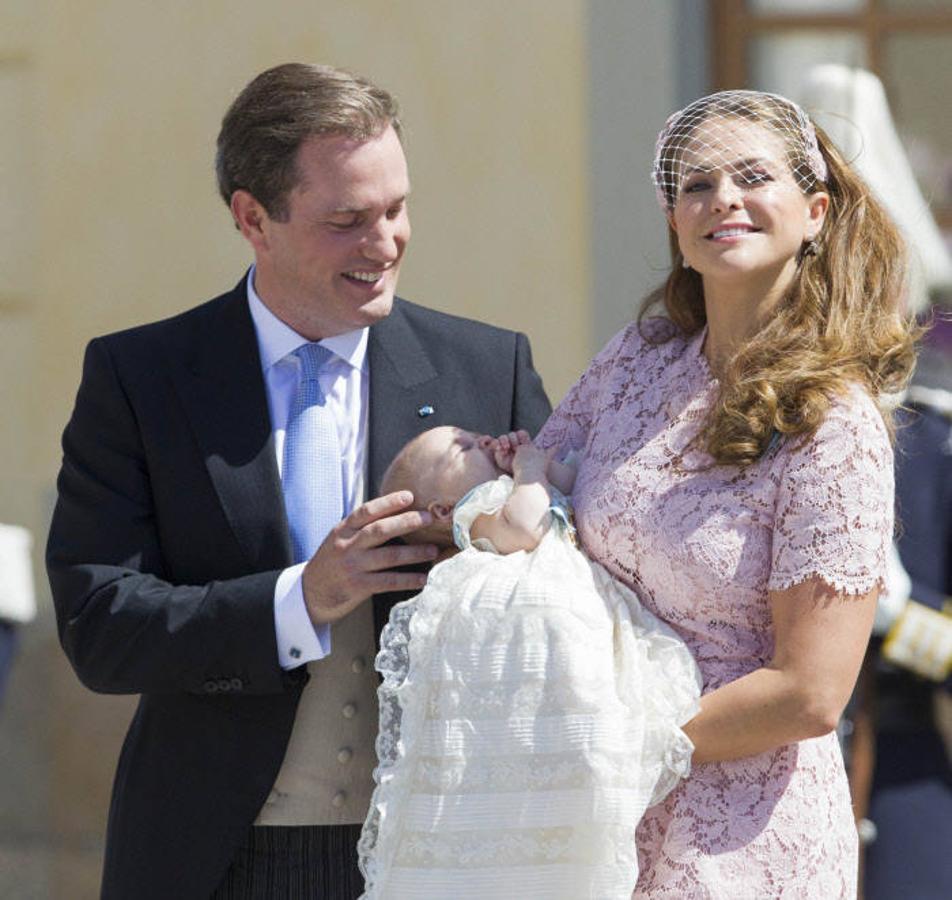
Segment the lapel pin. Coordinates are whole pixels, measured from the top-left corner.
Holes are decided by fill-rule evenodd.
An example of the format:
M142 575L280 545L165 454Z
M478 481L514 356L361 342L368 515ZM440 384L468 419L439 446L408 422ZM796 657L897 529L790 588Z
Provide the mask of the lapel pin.
M424 404L417 409L417 414L420 418L424 418L430 416L434 414L435 410L433 406L428 404Z

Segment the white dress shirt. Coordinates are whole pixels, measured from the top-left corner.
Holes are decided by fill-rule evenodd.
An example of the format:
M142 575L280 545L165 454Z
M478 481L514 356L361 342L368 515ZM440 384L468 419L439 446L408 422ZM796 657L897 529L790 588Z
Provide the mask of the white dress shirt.
M364 490L369 394L367 355L368 328L364 328L319 341L335 355L319 374L320 386L336 422L341 450L342 507L345 516L363 501ZM288 355L308 341L273 314L255 292L253 266L247 280L248 303L256 334L266 390L279 474L283 469L283 449L289 411L298 385L300 368L297 358ZM286 568L279 576L274 593L274 611L279 663L288 670L331 653L330 626L313 627L303 599L302 576L306 562Z

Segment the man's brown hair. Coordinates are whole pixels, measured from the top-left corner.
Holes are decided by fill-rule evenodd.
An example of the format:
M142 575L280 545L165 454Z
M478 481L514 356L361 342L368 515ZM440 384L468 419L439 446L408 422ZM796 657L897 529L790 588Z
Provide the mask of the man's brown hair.
M300 180L296 157L301 144L310 138L323 135L343 135L361 141L373 139L390 126L401 136L398 105L389 93L356 74L325 65L289 63L266 70L250 82L234 101L224 116L218 137L215 166L219 191L225 203L230 206L232 194L239 189L247 190L275 220L285 221L288 214L288 195Z

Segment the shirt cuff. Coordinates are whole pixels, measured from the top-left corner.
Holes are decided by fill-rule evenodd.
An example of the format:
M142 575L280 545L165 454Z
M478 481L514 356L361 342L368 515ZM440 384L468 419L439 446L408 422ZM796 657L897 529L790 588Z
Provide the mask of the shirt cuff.
M308 662L320 659L328 655L331 648L330 625L314 626L307 611L303 595L302 576L306 563L301 563L281 571L276 584L274 596L274 614L279 666L285 670L295 668Z

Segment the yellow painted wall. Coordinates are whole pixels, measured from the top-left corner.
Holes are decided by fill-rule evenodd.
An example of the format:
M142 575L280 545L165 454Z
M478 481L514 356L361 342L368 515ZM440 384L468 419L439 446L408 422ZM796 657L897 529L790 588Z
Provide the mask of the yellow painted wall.
M591 356L585 0L331 0L270 4L236 0L0 0L0 214L0 400L4 422L0 453L0 519L29 525L43 542L59 460L59 435L72 407L85 341L97 334L175 313L233 286L251 259L216 192L212 171L214 141L225 106L254 74L287 59L329 62L364 73L397 94L403 107L413 187L411 210L414 232L400 293L421 303L527 331L552 400L557 401ZM57 645L39 566L41 612L28 632L0 721L0 750L12 753L13 767L0 784L0 862L13 858L22 877L34 869L51 896L94 896L108 790L131 701L92 696L77 684ZM26 830L40 838L33 851L3 849L4 836Z

